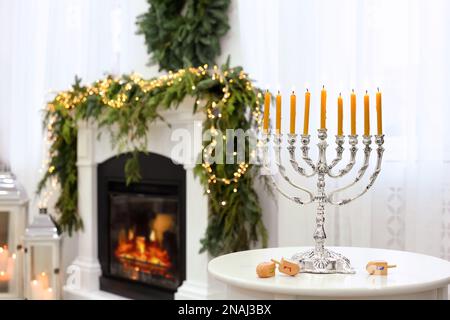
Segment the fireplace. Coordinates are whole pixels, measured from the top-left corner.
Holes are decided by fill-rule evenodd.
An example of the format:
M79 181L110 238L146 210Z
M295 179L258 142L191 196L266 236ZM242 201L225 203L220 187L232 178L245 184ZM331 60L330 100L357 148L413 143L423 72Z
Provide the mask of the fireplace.
M99 165L98 170L98 238L99 258L102 272L99 289L134 299L173 299L174 294L185 279L186 260L185 231L186 174L183 167L175 164L168 158L155 154L140 154L140 159L142 180L138 183L127 185L123 169L128 155L113 158Z

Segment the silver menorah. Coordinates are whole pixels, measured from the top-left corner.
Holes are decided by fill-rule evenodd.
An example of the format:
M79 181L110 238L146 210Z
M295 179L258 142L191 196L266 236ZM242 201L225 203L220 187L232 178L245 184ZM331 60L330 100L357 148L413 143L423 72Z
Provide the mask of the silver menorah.
M288 134L288 144L289 160L294 170L303 177L310 178L317 176L317 188L316 193L294 183L288 176L282 162L281 154L283 138L283 134L276 134L264 133L262 138L264 142L263 154L264 168L269 169L270 163L268 150L271 138L273 136L274 154L274 161L280 175L286 182L297 190L304 193L308 198L304 199L299 196L292 196L282 190L272 174L271 180L275 189L285 197L300 205L305 205L317 202L316 228L314 234L315 248L304 252L295 254L292 259L300 264L301 272L325 274L338 273L351 274L355 272L350 263L349 259L342 255L325 248L326 233L324 228L325 218L325 206L328 204L336 206L343 206L361 197L372 187L380 172L384 150L384 135L375 135L375 141L377 148L377 161L375 169L370 178L367 186L353 197L335 200L336 196L343 191L356 185L364 176L369 166L371 156L373 135L364 135L362 141L364 148L364 160L353 181L347 185L327 193L325 180L326 176L335 179L341 178L350 173L355 166L358 149L358 135L348 135L350 157L348 163L340 170L334 169L342 161L344 152L345 136L336 136L336 158L329 164L327 160L327 129L318 129L318 159L315 163L309 155L311 135L301 135L300 145L301 157L310 169L306 170L296 159L296 154L298 134Z

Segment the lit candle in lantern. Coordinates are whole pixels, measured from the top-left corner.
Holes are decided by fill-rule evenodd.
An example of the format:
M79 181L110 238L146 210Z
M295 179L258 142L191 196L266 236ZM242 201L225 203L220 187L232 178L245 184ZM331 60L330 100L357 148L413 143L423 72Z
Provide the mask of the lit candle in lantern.
M6 265L4 269L0 269L0 282L7 282L11 280L13 278L14 274L15 266L16 254L12 254L11 257L8 257Z
M321 129L326 129L326 112L327 94L327 90L326 92L324 85L321 94Z
M43 289L40 282L36 280L32 280L31 283L31 299L34 300L43 300Z
M9 252L7 246L3 246L5 247L0 247L0 271L6 272L8 261L9 256Z
M276 133L279 134L281 133L281 116L282 98L280 93L278 90L278 94L276 98Z
M365 137L370 135L370 101L369 96L367 90L366 93L364 97L364 111L365 109L364 117L365 121L364 132Z
M44 290L43 289L42 295L42 299L45 300L54 300L54 295L53 290L52 288L48 288Z
M339 94L338 101L338 136L343 136L343 100L341 94Z
M376 96L376 100L377 118L377 131L378 135L382 135L383 134L382 123L382 95L378 88L378 90Z
M37 280L41 285L41 287L45 290L49 288L49 278L48 276L44 271L37 276Z
M304 135L308 135L309 133L309 127L310 109L310 101L311 95L308 89L307 88L305 95L305 104L304 123L304 128L303 133Z
M7 279L9 280L13 279L15 271L15 266L16 254L12 254L12 255L8 260L7 273L6 271Z
M356 135L356 95L354 91L355 90L352 90L351 99L351 135Z
M290 128L290 132L291 134L295 134L296 128L296 96L294 91L293 90L291 97L291 109Z
M264 133L267 133L268 131L269 125L270 109L271 99L271 95L269 91L267 89L265 96L265 101L264 106L265 104L264 113L264 118L263 127Z

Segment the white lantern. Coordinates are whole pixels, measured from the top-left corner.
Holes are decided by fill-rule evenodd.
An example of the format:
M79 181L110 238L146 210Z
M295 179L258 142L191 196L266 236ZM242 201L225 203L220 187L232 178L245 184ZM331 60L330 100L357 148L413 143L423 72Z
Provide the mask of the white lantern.
M53 221L47 213L47 208L41 208L38 216L34 218L33 223L26 229L24 239L25 265L25 297L30 300L56 300L60 299L60 246L61 238Z
M14 175L9 172L9 170L0 165L0 299L19 299L23 298L23 262L22 255L18 253L23 248L22 240L24 233L27 214L28 201L25 193L16 181Z

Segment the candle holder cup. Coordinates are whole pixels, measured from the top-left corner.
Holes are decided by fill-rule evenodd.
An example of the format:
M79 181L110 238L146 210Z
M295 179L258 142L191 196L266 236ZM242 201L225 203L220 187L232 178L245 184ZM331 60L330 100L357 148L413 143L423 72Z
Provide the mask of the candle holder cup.
M373 136L369 135L363 136L362 143L364 147L364 158L363 163L352 182L345 186L327 193L325 178L339 179L350 173L355 166L358 149L358 135L349 135L348 139L350 156L349 161L341 170L334 169L342 161L344 150L345 136L336 136L336 158L329 164L327 160L327 129L318 129L318 157L317 161L313 161L309 155L311 135L300 135L300 148L301 158L309 168L308 170L301 166L296 158L296 152L298 140L298 134L288 134L287 138L289 158L292 167L299 175L305 178L317 177L317 188L314 192L291 181L282 162L281 154L283 138L282 134L263 133L263 163L265 168L270 170L269 147L271 139L273 139L274 161L280 175L288 184L306 196L306 198L290 195L281 189L272 173L270 179L275 189L288 199L300 205L305 205L313 203L317 203L316 228L314 233L315 247L308 251L295 254L292 258L300 264L302 273L332 274L336 273L351 274L355 273L348 258L338 253L325 248L326 233L324 228L325 218L325 205L343 206L361 197L372 187L380 172L384 150L384 135L375 135L377 159L376 167L364 189L352 197L335 200L335 196L355 185L363 178L369 166Z

